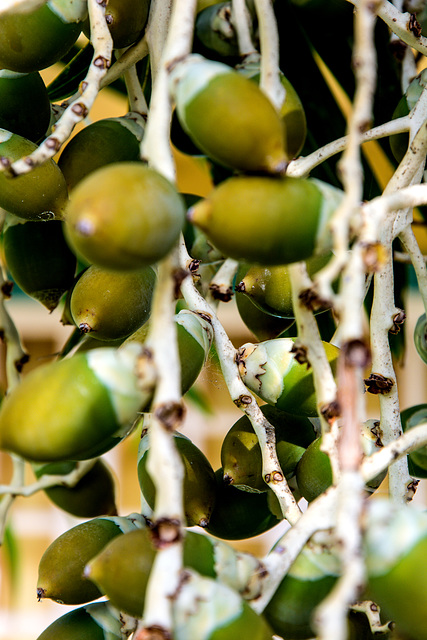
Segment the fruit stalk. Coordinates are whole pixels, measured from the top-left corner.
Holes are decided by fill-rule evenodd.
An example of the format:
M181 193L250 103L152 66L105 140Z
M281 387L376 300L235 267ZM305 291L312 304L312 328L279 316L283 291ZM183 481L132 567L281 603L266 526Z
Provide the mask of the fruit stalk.
M280 80L279 55L279 40L276 20L271 0L255 0L254 4L256 9L259 25L261 53L261 74L260 87L269 98L274 106L279 111L286 97L286 91Z
M0 485L0 494L9 494L13 493L14 496L18 496L28 497L41 490L60 485L72 488L89 472L96 462L96 458L77 462L75 467L72 471L65 475L52 475L46 474L40 477L40 479L27 485L23 484L18 487L13 487L9 485Z
M241 57L256 53L252 40L250 28L251 20L246 4L245 0L232 0L232 14L233 22L237 35L239 50Z

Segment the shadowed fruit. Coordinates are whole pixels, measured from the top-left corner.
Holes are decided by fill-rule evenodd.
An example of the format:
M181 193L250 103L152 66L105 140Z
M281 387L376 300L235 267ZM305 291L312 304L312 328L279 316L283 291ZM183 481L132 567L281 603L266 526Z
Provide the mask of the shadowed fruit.
M119 619L114 616L106 602L94 603L75 609L57 619L52 623L38 636L37 640L83 640L123 640L123 636L121 632L121 623Z
M51 114L51 108L48 93L40 74L37 72L22 74L2 69L0 73L0 127L17 134L36 143L44 136L49 126Z

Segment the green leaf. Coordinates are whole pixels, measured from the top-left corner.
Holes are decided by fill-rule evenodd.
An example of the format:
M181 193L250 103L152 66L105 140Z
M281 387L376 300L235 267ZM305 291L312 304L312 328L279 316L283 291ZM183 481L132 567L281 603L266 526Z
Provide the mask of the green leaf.
M63 100L74 94L78 89L80 82L85 78L93 56L93 47L89 42L84 48L80 49L77 53L63 69L60 73L47 87L49 98L52 102Z

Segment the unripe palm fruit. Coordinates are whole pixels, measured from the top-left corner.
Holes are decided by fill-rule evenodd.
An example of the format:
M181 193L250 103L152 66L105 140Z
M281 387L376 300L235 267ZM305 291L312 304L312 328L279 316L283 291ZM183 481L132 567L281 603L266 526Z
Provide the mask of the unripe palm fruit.
M427 318L425 313L418 318L414 331L414 343L418 354L423 361L423 362L427 364Z
M113 44L114 48L124 48L129 46L136 42L142 35L147 22L150 4L151 0L109 0L106 9L105 17L113 40ZM88 38L90 38L90 27L88 19L83 26L83 31Z
M264 615L272 627L275 633L286 638L299 639L312 638L315 634L311 625L312 616L315 609L331 590L335 583L339 574L339 564L336 557L325 546L306 545L289 570L264 610Z
M367 595L377 603L386 618L394 621L397 633L419 640L427 640L427 609L425 605L425 595L427 587L427 569L426 565L427 549L427 513L405 505L383 500L376 500L367 505L366 531L364 544L368 578Z
M402 428L404 432L422 423L427 423L427 404L420 404L408 408L401 412L401 418ZM424 446L408 454L408 466L410 474L418 478L427 478L427 446Z
M37 585L37 593L38 599L48 598L63 604L82 604L98 598L102 595L94 583L84 578L84 569L87 563L102 550L105 545L116 536L137 527L131 519L120 517L103 517L87 521L68 530L53 541L46 550L40 560Z
M44 136L49 126L51 114L51 108L48 93L40 74L36 72L25 74L18 73L3 69L0 73L0 127L8 131L15 133L36 143Z
M234 640L238 638L249 638L253 640L271 640L273 632L262 615L258 615L240 595L228 586L205 576L201 576L193 571L186 570L184 579L172 602L174 636L175 640Z
M53 160L48 160L41 165L34 168L28 173L14 177L8 177L4 171L0 173L0 206L19 217L32 220L38 220L62 217L68 197L67 188L63 174ZM34 143L16 134L0 128L0 161L3 166L7 166L24 156L30 155L37 147Z
M262 456L258 440L248 416L243 416L233 425L224 438L221 449L221 463L224 474L224 481L238 488L251 491L267 491L268 487L262 476ZM293 476L297 465L306 448L315 438L314 428L308 418L292 416L276 409L269 405L265 405L260 409L264 415L274 427L278 460L285 477L289 478Z
M59 485L48 488L44 490L49 499L57 506L71 515L82 518L93 518L105 515L117 515L115 500L115 486L113 477L110 467L100 458L94 465L78 482L75 486L71 487ZM79 463L72 461L43 464L35 467L35 474L38 479L47 475L65 475L75 470Z
M328 250L330 241L327 225L328 220L337 207L342 197L341 191L318 180L286 177L280 178L253 176L237 176L229 179L219 185L204 199L191 208L188 213L189 220L204 231L213 244L227 256L240 261L253 262L264 265L281 265L308 259L315 253Z
M197 14L195 25L195 45L201 45L200 53L206 53L206 57L220 58L235 57L239 56L239 50L236 30L233 23L231 6L231 2L221 2L205 8Z
M127 162L138 161L140 157L140 143L143 133L142 127L135 118L120 117L103 119L93 123L81 130L67 143L58 160L58 165L63 173L70 193L80 181L94 171L106 165L121 162Z
M57 619L50 625L38 636L37 640L123 640L123 636L121 632L121 621L116 617L112 613L107 602L99 602L75 609Z
M13 452L28 460L41 462L86 459L96 457L110 448L110 444L130 431L138 411L144 407L149 399L147 392L139 389L135 368L141 352L140 345L132 344L119 351L112 348L97 349L38 367L26 375L21 382L3 401L0 412L0 448Z
M207 60L198 55L191 55L176 64L170 75L171 90L176 103L176 110L182 126L201 150L217 162L227 167L244 171L263 171L274 173L283 171L286 166L287 159L283 146L282 124L279 115L267 97L256 84L222 63Z
M278 338L255 344L247 343L238 350L239 371L244 383L263 400L283 411L296 415L313 417L317 416L317 407L312 370L305 364L300 364L294 357L292 350L296 338ZM323 342L326 355L334 371L340 350L330 343Z
M236 292L235 296L237 308L240 316L244 323L257 339L261 341L275 338L288 329L295 323L294 319L284 319L266 313L261 310L252 302L250 298L241 293Z
M188 437L175 432L174 437L175 445L184 465L183 497L184 503L184 511L188 527L198 525L205 528L209 522L216 499L216 484L214 472L208 460L201 450ZM150 507L154 509L156 497L156 491L155 486L147 468L147 464L149 449L149 431L141 439L138 452L138 479L142 494Z
M256 536L269 530L281 521L283 517L276 497L271 489L261 493L254 493L240 490L228 484L224 483L223 478L224 473L222 467L215 472L217 484L217 491L215 505L209 523L206 528L207 532L219 538L229 540L241 540Z
M0 34L0 67L23 73L41 70L60 60L70 49L80 34L82 26L81 22L87 15L87 6L80 0L68 4L55 0L50 0L38 8L28 12L19 12L2 15Z
M130 272L120 272L110 271L92 264L76 282L72 291L70 301L70 308L73 319L76 325L81 331L101 340L116 340L129 336L148 320L151 310L151 302L156 278L154 270L149 266Z
M63 223L59 221L35 222L9 218L3 233L3 247L7 268L14 281L25 293L39 301L51 312L56 308L62 295L70 288L73 282L77 264L76 258L67 245L63 233Z
M400 100L393 114L393 119L405 116L413 109L427 84L427 70L423 69L410 83L405 93ZM391 150L395 159L400 163L408 148L409 134L407 133L400 133L390 136L389 140Z
M172 248L177 241L185 220L185 209L183 200L171 183L155 170L138 162L121 162L108 165L95 171L77 185L72 194L67 211L67 237L72 247L88 261L102 267L117 270L127 270L138 269L154 263L163 258Z

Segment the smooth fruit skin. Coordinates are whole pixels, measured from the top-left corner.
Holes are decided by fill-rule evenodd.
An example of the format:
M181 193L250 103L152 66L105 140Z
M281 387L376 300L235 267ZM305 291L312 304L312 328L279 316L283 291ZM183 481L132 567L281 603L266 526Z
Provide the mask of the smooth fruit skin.
M129 46L138 40L142 34L147 22L150 5L150 0L109 0L106 10L106 20L109 27L115 48L123 48Z
M191 55L174 67L170 76L171 90L176 102L176 108L181 124L198 147L215 161L227 167L244 171L264 171L273 173L282 171L286 166L287 159L283 146L282 124L279 116L273 105L256 84L224 64L207 60L197 55Z
M423 362L427 364L427 321L426 314L422 314L418 319L414 331L414 341L417 352Z
M73 282L77 264L76 257L70 250L64 238L62 222L53 220L44 222L22 221L16 218L15 222L9 219L3 233L3 247L7 268L14 281L25 293L39 301L51 312L56 308L62 296L71 286Z
M240 316L244 323L257 339L261 341L275 338L288 329L294 324L294 320L280 318L267 314L259 309L248 297L241 293L236 292L235 296L237 308Z
M315 499L331 485L333 480L332 469L328 455L320 449L321 443L321 437L310 444L301 458L296 468L296 477L298 488L304 498L309 502Z
M72 46L79 36L82 26L81 22L65 22L55 13L50 2L37 9L29 12L2 15L0 34L0 67L23 73L35 71L43 69L58 61Z
M156 171L138 162L122 162L108 165L95 171L79 183L72 193L66 216L67 228L67 237L73 249L91 263L104 268L118 270L129 270L138 269L152 264L163 258L172 248L177 241L185 220L185 210L184 201L170 182Z
M148 319L151 311L151 304L156 278L154 270L150 266L130 272L113 272L92 264L77 281L71 293L70 304L71 315L76 325L82 332L87 333L100 340L117 340L129 336L145 323Z
M39 73L20 74L6 70L0 70L0 127L17 134L36 143L44 136L49 126L51 114L51 107L46 87Z
M121 626L121 622L111 613L108 603L104 602L90 604L73 610L57 619L50 625L38 636L37 640L122 640L123 637L120 630Z
M68 192L63 174L53 160L48 160L28 173L14 177L8 177L5 172L0 172L0 206L19 217L32 220L50 219L54 218L61 219L68 199ZM31 154L37 147L34 143L16 134L0 129L0 162L7 165L23 157Z
M188 211L188 217L191 222L202 229L214 245L227 256L240 261L253 262L264 265L282 265L310 258L324 244L326 250L328 239L322 237L328 216L335 208L340 192L335 189L332 203L327 204L319 187L319 183L309 179L238 176L227 180L214 189L206 199L198 203Z

